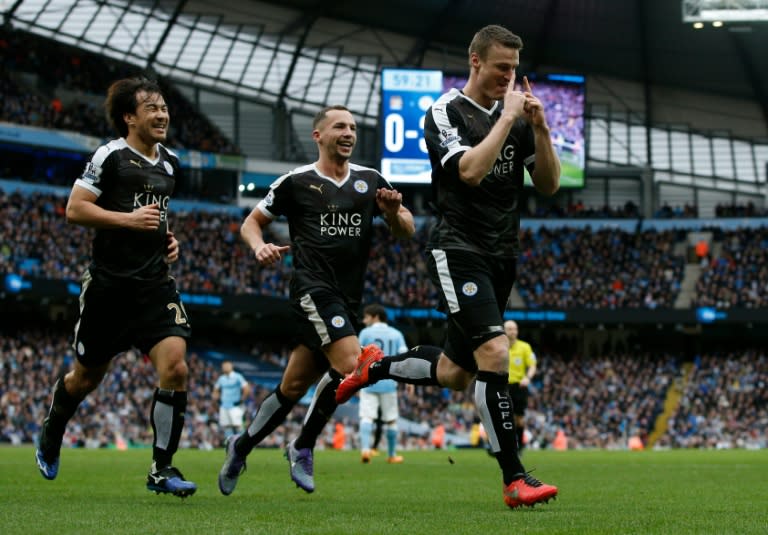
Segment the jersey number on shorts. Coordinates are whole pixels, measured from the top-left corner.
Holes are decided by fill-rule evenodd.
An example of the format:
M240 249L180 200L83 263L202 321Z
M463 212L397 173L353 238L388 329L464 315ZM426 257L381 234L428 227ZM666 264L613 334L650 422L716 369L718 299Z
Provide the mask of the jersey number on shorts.
M182 305L175 303L167 303L167 309L175 311L175 323L179 325L183 325L187 323L186 315L186 311Z

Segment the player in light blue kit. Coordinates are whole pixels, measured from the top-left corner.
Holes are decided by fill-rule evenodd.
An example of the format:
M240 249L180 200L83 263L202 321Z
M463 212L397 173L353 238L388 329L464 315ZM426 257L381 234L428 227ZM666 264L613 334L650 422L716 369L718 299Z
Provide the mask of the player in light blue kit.
M397 381L386 379L364 388L360 392L360 406L359 410L360 422L361 459L363 463L369 463L373 454L371 447L371 436L373 429L373 424L381 410L381 419L386 435L388 454L388 462L392 464L398 464L403 462L403 457L396 454L398 408L397 389ZM376 304L365 306L363 313L363 323L367 326L360 332L359 339L361 346L375 344L381 348L386 357L403 353L408 349L402 333L395 328L387 325L387 313L384 307Z
M244 412L243 404L249 393L249 385L243 375L235 371L231 361L225 360L221 365L222 373L217 380L214 387L214 400L220 402L219 417L219 425L224 431L226 438L242 431Z

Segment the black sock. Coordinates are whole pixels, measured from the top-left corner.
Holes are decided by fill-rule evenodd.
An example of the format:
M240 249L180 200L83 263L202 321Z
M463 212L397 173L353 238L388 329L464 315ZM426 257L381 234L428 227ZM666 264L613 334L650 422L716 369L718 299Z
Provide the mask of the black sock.
M156 388L154 392L150 415L150 420L154 434L153 449L153 460L158 470L171 465L173 455L177 451L184 424L185 413L187 402L187 392Z
M337 408L337 404L335 398L335 392L342 378L342 374L331 368L321 379L318 384L313 398L304 421L300 435L294 442L294 448L299 449L308 448L313 449L315 445L317 438Z
M370 383L383 379L389 378L404 383L419 385L439 385L437 378L437 364L442 351L439 347L424 345L419 345L400 355L385 358L371 365L369 371Z
M235 444L234 449L238 455L244 457L248 455L257 444L258 444L281 424L296 403L283 395L278 384L276 389L262 402L255 416L245 432L238 439Z
M377 418L374 423L375 427L374 428L374 433L372 445L372 449L377 450L382 436L384 424L381 418L381 411L379 408L379 413Z
M54 383L52 401L48 414L44 420L39 439L39 446L44 458L48 462L53 462L59 454L67 422L73 416L82 400L72 396L66 389L64 383L64 377L62 376Z
M486 431L491 448L502 470L505 485L523 476L525 472L519 458L512 406L507 387L508 375L486 371L479 371L476 378L475 395L475 403Z
M516 434L517 440L518 450L522 450L525 447L524 442L524 428L521 426L516 426Z

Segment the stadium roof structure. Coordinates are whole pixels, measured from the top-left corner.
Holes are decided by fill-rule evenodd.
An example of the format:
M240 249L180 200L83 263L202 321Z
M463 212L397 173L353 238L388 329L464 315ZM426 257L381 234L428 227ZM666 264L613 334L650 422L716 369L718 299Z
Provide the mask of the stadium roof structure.
M466 47L477 29L487 24L500 24L521 35L526 45L522 58L524 70L567 70L584 74L600 74L646 83L760 101L768 125L768 27L768 23L755 19L750 22L748 8L755 4L768 4L757 0L726 3L733 9L744 8L742 20L715 25L708 23L699 29L683 22L683 10L698 2L689 0L392 0L362 4L355 0L280 0L273 3L306 13L414 37L413 46L401 60L405 64L419 65L428 59L427 67L442 67L434 64L437 57L457 54L466 59Z
M160 73L223 91L310 110L330 101L346 103L354 111L370 119L378 115L378 73L382 67L422 67L466 71L466 48L475 31L484 24L499 23L524 37L523 72L551 71L610 76L650 86L663 86L749 100L758 103L768 127L768 37L768 23L755 20L725 21L721 26L708 22L698 29L683 21L684 9L695 9L696 0L389 0L385 2L363 2L348 0L230 0L221 3L199 0L0 0L0 8L7 24L153 69ZM728 5L752 5L745 1Z

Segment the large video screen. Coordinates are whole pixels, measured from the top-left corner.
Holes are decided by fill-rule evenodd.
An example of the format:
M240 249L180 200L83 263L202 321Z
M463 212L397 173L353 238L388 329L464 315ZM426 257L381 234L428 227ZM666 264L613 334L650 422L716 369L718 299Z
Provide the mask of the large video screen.
M586 152L584 123L585 103L585 79L582 75L562 74L550 74L546 75L526 74L532 87L533 94L542 101L549 126L553 143L561 162L561 188L580 188L584 186L584 176ZM466 75L458 76L443 75L444 91L454 88L462 89L467 81ZM527 185L533 185L526 170L525 179ZM521 90L522 77L520 74L516 83Z
M383 69L382 74L382 120L383 126L382 173L393 182L426 183L431 182L429 161L423 137L424 115L429 106L443 93L453 88L462 88L466 83L466 75L454 76L435 71L408 69ZM561 188L580 188L584 186L584 175L586 154L584 124L585 96L584 76L567 74L553 74L543 75L527 74L534 94L543 102L553 142L561 162ZM531 181L526 171L526 183L531 186Z
M425 114L431 105L444 91L442 71L436 70L405 69L383 69L381 82L382 100L382 149L381 172L389 180L394 183L429 183L431 179L431 169L423 133Z

